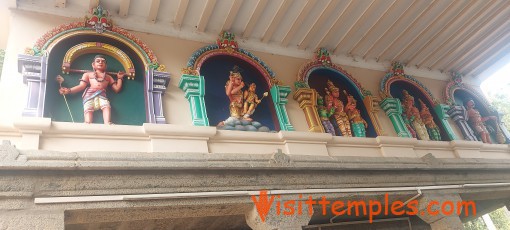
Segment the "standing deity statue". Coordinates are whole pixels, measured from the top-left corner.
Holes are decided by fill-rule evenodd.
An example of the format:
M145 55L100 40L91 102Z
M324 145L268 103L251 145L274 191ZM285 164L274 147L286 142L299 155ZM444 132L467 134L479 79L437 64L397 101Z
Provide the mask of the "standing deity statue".
M407 90L403 90L402 92L403 94L403 98L402 103L404 111L404 114L411 124L411 125L416 132L417 136L420 140L430 140L426 127L420 115L419 111L415 106L414 101L414 97L409 94Z
M244 95L243 97L244 101L243 114L243 118L247 120L253 120L249 117L254 113L256 106L262 101L262 99L268 95L268 92L265 92L262 97L262 98L259 99L256 93L256 85L255 83L251 83L248 90L244 91Z
M498 121L496 120L498 119L494 116L482 117L477 109L475 109L475 103L472 99L466 102L467 120L472 129L476 132L477 136L478 134L482 140L483 143L492 143L491 140L489 132L485 124L485 121L490 120Z
M329 86L325 89L326 93L325 98L326 105L332 105L326 109L334 108L334 117L342 136L352 137L349 119L347 115L344 110L344 105L340 98L339 88L337 88L329 79L326 86Z
M334 114L335 110L335 108L330 105L325 106L323 97L319 95L317 101L318 106L317 109L322 124L324 128L327 133L331 133L334 137L336 134L334 127L330 121L330 117ZM329 108L331 109L326 109Z
M353 96L349 94L344 90L343 92L347 97L347 102L345 108L352 127L352 131L354 136L357 137L366 137L366 128L368 128L368 124L367 123L362 117L359 110L356 107L356 101Z
M433 119L433 117L425 103L420 99L419 100L421 107L420 115L427 129L429 135L432 140L440 141L441 137L439 128L436 124Z
M243 113L243 88L245 84L237 66L236 65L232 71L230 71L229 80L227 81L225 87L227 97L228 96L230 103L229 105L230 117L238 118L238 119L242 117Z
M122 89L122 84L125 73L120 70L117 74L117 80L114 80L110 75L106 73L107 65L105 57L101 55L96 55L92 63L93 71L84 73L78 85L71 88L60 87L59 93L63 95L76 93L85 90L83 94L84 122L88 124L92 123L94 111L101 109L103 113L103 119L105 124L112 124L110 119L111 115L111 106L106 94L106 91L110 85L112 90L117 93Z

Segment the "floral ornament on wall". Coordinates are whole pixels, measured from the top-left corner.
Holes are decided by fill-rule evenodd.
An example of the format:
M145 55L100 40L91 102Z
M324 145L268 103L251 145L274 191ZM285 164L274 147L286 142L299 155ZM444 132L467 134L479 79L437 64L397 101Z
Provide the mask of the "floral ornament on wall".
M109 11L103 9L101 5L99 5L95 8L91 9L91 14L92 14L91 18L85 18L86 24L87 26L91 27L96 30L97 33L101 33L108 29L112 27L112 25L111 20L107 17L109 17Z

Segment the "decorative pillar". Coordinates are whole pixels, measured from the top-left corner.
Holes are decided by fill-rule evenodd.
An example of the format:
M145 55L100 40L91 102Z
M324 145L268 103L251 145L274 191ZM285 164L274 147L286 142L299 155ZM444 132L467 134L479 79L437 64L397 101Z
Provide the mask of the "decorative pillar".
M466 120L467 116L467 112L465 108L462 106L457 105L453 105L447 112L447 113L453 120L457 125L461 131L463 135L465 140L474 141L478 141L477 137L476 136L471 128L468 124Z
M26 104L24 109L22 113L23 116L34 117L43 117L44 111L44 104L46 88L47 70L47 57L43 56L18 55L18 72L22 74L23 78L23 82L28 86L28 95Z
M379 120L377 113L380 110L376 108L376 106L379 102L380 101L371 95L367 95L363 100L363 102L367 110L369 116L372 122L374 128L378 136L380 136L385 135Z
M412 138L412 136L408 129L407 129L403 119L402 118L402 107L400 102L399 99L393 98L387 98L380 102L380 106L385 112L390 119L398 136L403 137Z
M294 93L293 97L299 104L300 108L304 111L307 123L309 127L309 131L314 132L324 133L324 129L322 125L316 109L317 103L317 97L318 93L314 89L308 88L299 88Z
M290 123L287 112L285 106L288 102L287 97L291 91L291 88L288 86L281 86L274 84L271 88L270 90L273 101L278 119L280 126L280 130L285 131L294 131L293 127Z
M192 118L192 124L195 126L209 126L204 97L205 93L205 81L203 76L198 76L186 74L182 74L179 84L179 88L185 92L185 97L189 102Z
M170 77L170 73L157 71L151 68L147 73L146 81L147 89L146 93L147 97L147 118L149 123L166 124L165 118L163 112L162 101L162 97L164 94L169 83Z
M458 139L455 134L449 123L447 119L449 117L447 113L448 109L451 108L447 105L443 104L436 104L438 105L434 106L434 110L438 116L450 140L454 140Z

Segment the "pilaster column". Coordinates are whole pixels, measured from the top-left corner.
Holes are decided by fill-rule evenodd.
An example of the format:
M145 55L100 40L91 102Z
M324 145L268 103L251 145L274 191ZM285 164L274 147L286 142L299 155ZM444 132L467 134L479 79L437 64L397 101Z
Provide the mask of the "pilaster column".
M283 86L273 85L270 90L273 101L278 119L280 127L280 130L285 131L294 131L293 127L290 123L288 115L285 106L288 102L287 97L291 91L290 87L288 86Z
M468 124L466 120L467 116L467 112L465 108L463 106L455 105L454 104L447 112L447 113L453 120L461 131L463 135L465 140L474 141L478 141L478 140L470 126Z
M446 133L448 136L450 140L456 140L457 138L450 124L447 119L449 116L447 113L447 112L450 107L448 105L440 104L436 104L438 105L434 106L434 110L438 116L439 118L441 123L445 129Z
M302 109L305 114L306 120L309 127L309 131L313 132L324 133L324 129L322 125L316 109L317 104L317 93L314 89L308 88L298 88L292 97L299 103L300 108Z
M402 118L402 107L400 102L399 99L393 98L387 98L380 102L380 106L385 112L390 119L398 136L403 137L412 138L412 136L408 129L407 129L403 119Z
M192 124L195 126L209 126L204 97L205 93L205 81L203 76L197 76L193 75L183 74L181 77L179 84L179 88L185 92L185 98L188 100L191 112L192 118Z
M370 95L367 95L363 100L363 102L367 110L375 130L378 136L380 136L385 135L382 127L380 124L379 118L376 113L380 110L376 108L376 104L380 101L379 100Z
M154 69L149 69L148 74L146 78L146 83L147 89L146 93L147 97L147 119L149 123L166 124L165 118L163 113L162 98L166 90L169 83L170 78L170 74L166 72L162 72L153 70Z
M28 95L25 107L22 113L23 116L32 117L43 117L44 111L44 104L46 88L47 70L47 58L44 56L18 55L18 72L22 74L23 78L23 82L28 86Z
M462 223L458 215L462 210L462 205L457 204L461 204L462 200L458 194L423 194L418 200L418 215L421 219L430 224L432 230L463 230L464 228ZM450 215L444 214L452 212ZM467 210L470 212L473 210Z
M246 222L253 230L301 230L303 226L307 226L311 219L312 215L307 212L310 210L304 210L302 214L285 215L283 210L278 214L274 205L272 205L270 209L266 213L261 215L257 210L255 206L245 214ZM261 216L264 216L263 221Z

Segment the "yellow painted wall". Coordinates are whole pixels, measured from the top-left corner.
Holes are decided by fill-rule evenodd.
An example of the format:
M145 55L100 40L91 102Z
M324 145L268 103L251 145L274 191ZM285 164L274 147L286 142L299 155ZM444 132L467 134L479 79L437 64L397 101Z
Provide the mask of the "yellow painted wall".
M10 23L9 39L7 51L6 66L4 72L4 76L0 85L0 108L10 108L6 113L2 112L0 121L8 123L20 115L23 108L26 95L26 86L23 85L21 75L17 71L17 54L22 53L26 47L31 47L38 38L49 30L61 24L72 22L80 19L65 18L15 10L11 11L12 19ZM184 93L177 87L181 73L181 68L185 67L188 60L192 53L204 46L209 44L138 32L129 31L146 43L154 52L160 63L166 65L168 71L171 75L171 81L164 97L164 111L168 124L190 125L191 121L188 103L184 97ZM256 55L273 69L277 78L294 89L293 84L302 65L311 60L252 51ZM374 95L378 95L380 82L386 72L347 66L340 66L360 82L363 87L371 91ZM297 102L293 100L291 93L287 107L290 120L297 131L307 131L308 129L304 115ZM428 87L435 97L443 101L442 93L446 85L444 81L421 78L416 78ZM387 135L395 136L396 134L390 121L382 110L379 114L381 123ZM14 101L9 98L21 98ZM312 51L309 58L313 56Z

